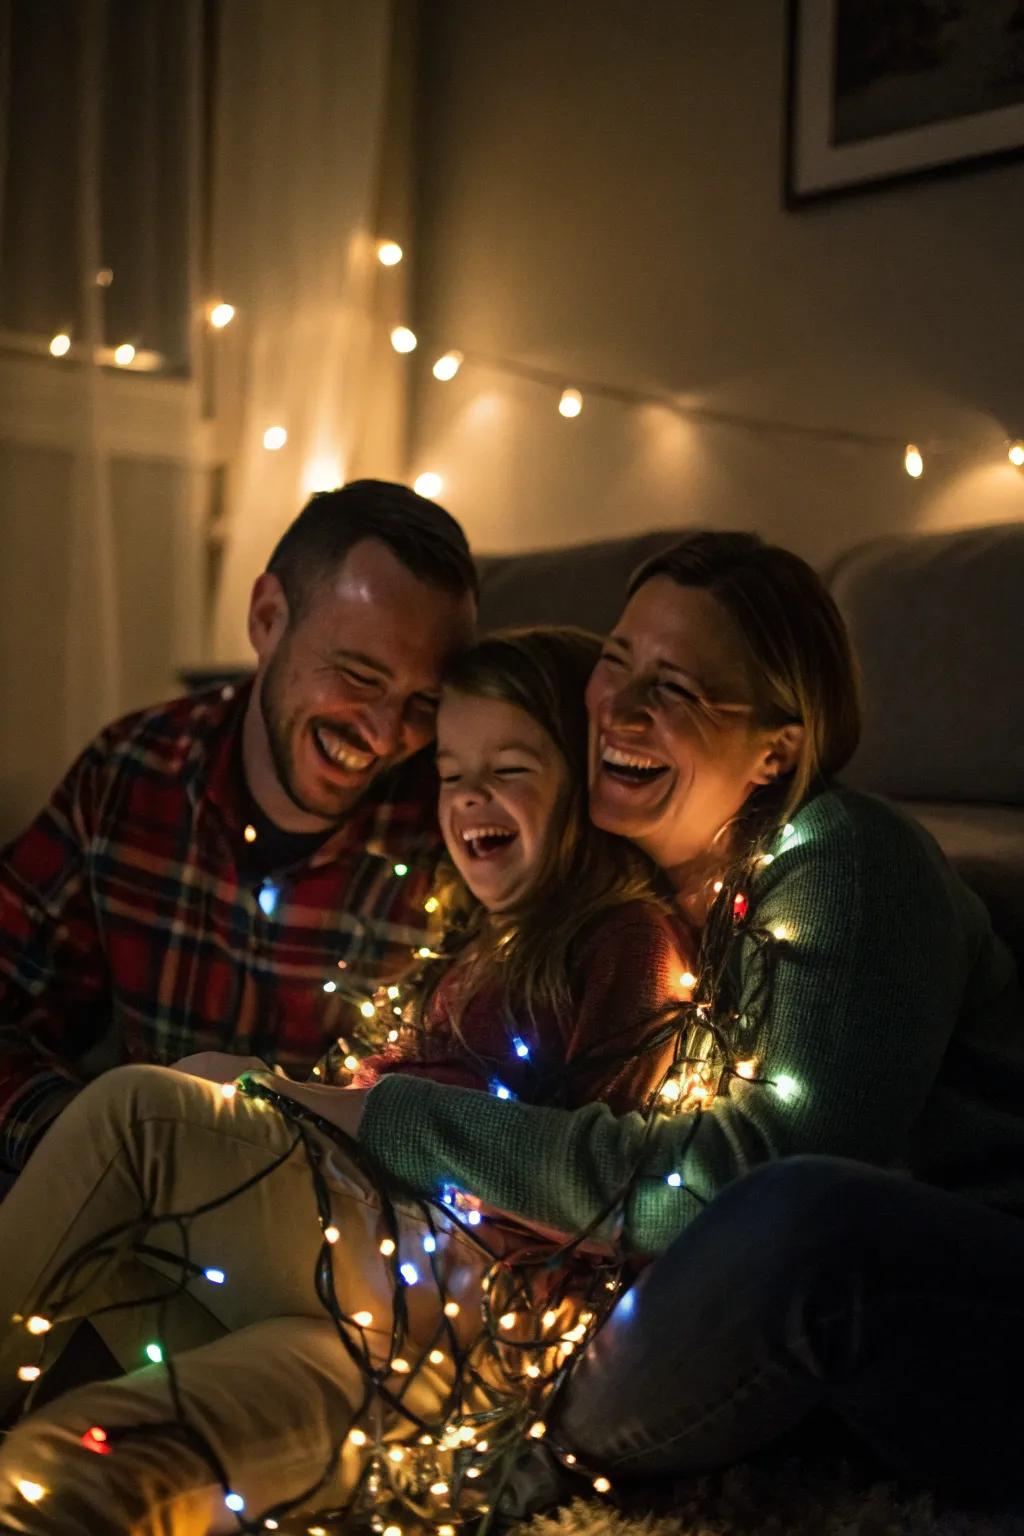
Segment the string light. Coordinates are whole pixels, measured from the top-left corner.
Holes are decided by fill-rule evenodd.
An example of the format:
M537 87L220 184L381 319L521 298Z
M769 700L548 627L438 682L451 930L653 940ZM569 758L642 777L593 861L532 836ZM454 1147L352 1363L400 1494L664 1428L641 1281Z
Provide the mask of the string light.
M245 1501L243 1497L236 1492L232 1491L225 1495L224 1502L227 1508L233 1512L238 1513L243 1511L245 1507Z
M224 1271L215 1267L204 1269L204 1277L210 1284L223 1285L226 1281L226 1275Z
M463 361L463 354L458 351L448 351L436 360L432 369L433 376L440 382L450 382L458 373Z
M234 306L224 302L220 302L213 305L209 311L209 323L216 329L222 329L229 325L234 318L236 313Z
M71 341L70 336L66 333L58 333L51 340L49 344L49 350L52 356L57 357L63 357L70 351L71 345Z
M136 351L135 347L130 343L122 343L115 348L114 355L114 360L117 365L121 367L129 366L135 359Z
M397 326L390 332L390 339L393 349L400 354L408 354L415 350L418 343L415 333L409 328L405 326Z
M17 1479L16 1484L18 1491L25 1500L30 1503L37 1503L44 1497L47 1491L43 1485L28 1479Z
M388 239L380 239L377 244L377 258L381 265L388 267L393 267L399 264L403 258L403 249L396 241Z
M376 1017L376 1009L374 1005L371 1001L367 1000L360 1005L360 1013L365 1018L370 1019Z
M24 1382L32 1382L38 1379L41 1374L41 1367L34 1365L22 1365L17 1372L18 1379Z
M442 1364L445 1358L443 1352L439 1349L435 1348L430 1351L428 1357L430 1363L436 1366Z
M262 886L257 897L258 905L265 915L269 917L275 912L279 897L279 890L272 882L266 881Z
M288 439L287 429L281 425L273 425L264 431L262 441L264 449L271 452L275 452L283 449Z
M390 1257L395 1253L396 1249L395 1242L389 1238L384 1238L379 1245L379 1252L385 1257Z
M323 985L323 991L326 993L334 993L337 989L337 983L333 980L328 980Z
M779 1076L775 1081L775 1087L778 1094L784 1101L788 1101L794 1097L799 1089L795 1079L785 1074Z
M433 472L428 471L418 475L414 482L414 489L416 493L428 499L433 499L442 493L444 483L441 476Z
M429 914L437 913L440 905L439 899L431 895L424 903L424 911ZM398 989L395 989L396 993Z
M255 842L257 838L257 831L254 825L250 823L245 826L243 833L243 838L246 843L251 844Z
M107 288L111 286L114 280L114 273L112 268L108 267L104 267L97 270L95 281L96 286Z
M365 1446L368 1438L365 1432L360 1428L356 1427L351 1430L348 1435L348 1441L358 1448Z
M221 1085L221 1093L224 1099L231 1099L237 1094L237 1084L234 1082L226 1082Z
M735 1070L737 1075L745 1079L751 1079L756 1075L757 1063L755 1059L746 1059L737 1062Z
M47 1333L53 1326L52 1321L41 1315L31 1315L26 1322L26 1327L28 1332L34 1335L41 1335Z
M333 1246L340 1240L341 1233L339 1228L333 1224L329 1224L323 1230L324 1241Z
M409 873L409 866L404 863L400 862L393 865L393 872L397 877L401 878L405 876Z
M353 1320L360 1328L368 1328L372 1326L373 1320L373 1314L366 1310L362 1310L353 1314Z
M558 408L560 413L564 418L571 419L579 416L583 407L583 398L581 392L574 388L564 389L561 395Z
M679 979L679 983L682 988L691 989L696 985L696 976L691 972L687 971L682 973Z
M158 1365L164 1361L164 1353L161 1345L157 1342L150 1342L145 1347L145 1353L150 1362Z
M913 478L920 478L923 473L924 467L923 457L918 447L912 443L908 443L904 453L904 467L907 475Z
M605 1494L609 1492L611 1488L611 1484L608 1478L602 1475L600 1475L593 1479L592 1485L595 1491L601 1494Z
M1024 440L1018 439L1010 443L1008 450L1008 458L1010 463L1017 468L1024 466Z

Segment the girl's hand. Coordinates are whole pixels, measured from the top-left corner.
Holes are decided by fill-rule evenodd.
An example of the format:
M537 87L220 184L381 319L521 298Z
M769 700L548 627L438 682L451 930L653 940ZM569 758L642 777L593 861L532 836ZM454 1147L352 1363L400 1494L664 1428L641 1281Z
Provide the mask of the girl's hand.
M216 1083L232 1082L246 1072L275 1072L261 1059L250 1056L241 1056L223 1052L207 1051L189 1055L172 1064L171 1069Z

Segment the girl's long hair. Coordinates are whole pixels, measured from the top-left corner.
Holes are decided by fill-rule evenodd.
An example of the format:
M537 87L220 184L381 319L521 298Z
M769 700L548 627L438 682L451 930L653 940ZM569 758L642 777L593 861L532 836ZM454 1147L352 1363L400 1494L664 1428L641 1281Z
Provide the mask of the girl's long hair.
M654 865L632 845L593 826L588 817L588 724L584 696L587 683L601 652L599 637L576 627L541 626L495 632L461 655L446 674L445 687L467 696L510 703L524 710L553 741L567 768L566 787L552 817L548 845L535 883L521 909L490 915L450 869L438 889L446 934L439 973L456 957L461 982L451 1025L459 1033L459 1019L470 999L485 990L497 992L510 1018L548 1015L567 1021L571 1007L573 951L578 937L602 915L638 898L669 907L672 903ZM423 1006L440 976L437 972L422 994Z

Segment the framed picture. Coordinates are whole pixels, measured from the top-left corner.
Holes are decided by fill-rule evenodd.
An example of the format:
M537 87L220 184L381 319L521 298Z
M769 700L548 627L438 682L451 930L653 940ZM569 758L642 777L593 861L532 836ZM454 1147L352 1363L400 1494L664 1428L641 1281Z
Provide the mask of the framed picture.
M955 171L1024 155L1024 0L789 0L788 128L786 150L786 199L789 206L915 176Z

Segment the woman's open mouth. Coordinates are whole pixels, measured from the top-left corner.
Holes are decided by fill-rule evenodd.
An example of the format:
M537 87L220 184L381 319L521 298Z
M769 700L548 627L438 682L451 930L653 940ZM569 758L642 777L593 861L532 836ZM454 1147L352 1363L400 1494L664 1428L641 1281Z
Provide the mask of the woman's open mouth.
M517 840L519 835L516 829L494 824L482 824L465 828L460 835L464 846L473 860L484 860L497 857L511 846Z
M631 787L644 787L656 782L669 772L669 766L643 753L621 749L606 743L602 748L600 764L602 773L614 782Z

